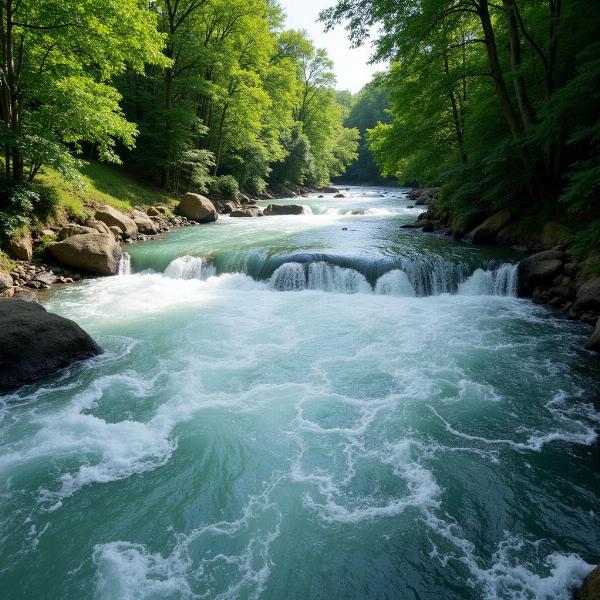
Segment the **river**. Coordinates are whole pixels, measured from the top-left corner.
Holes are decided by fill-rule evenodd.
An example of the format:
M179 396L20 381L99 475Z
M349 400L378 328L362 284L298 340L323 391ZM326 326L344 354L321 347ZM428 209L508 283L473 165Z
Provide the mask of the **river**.
M107 352L50 380L0 396L0 596L4 599L106 599L249 598L298 600L326 598L471 599L567 599L600 556L600 456L595 433L600 421L593 404L600 390L598 360L581 347L590 329L515 296L515 255L509 250L482 248L401 228L420 213L399 189L351 188L343 199L310 197L288 201L307 205L309 214L251 219L220 218L218 223L171 231L158 240L127 246L130 259L119 276L89 280L51 292L43 301L47 308L79 322Z

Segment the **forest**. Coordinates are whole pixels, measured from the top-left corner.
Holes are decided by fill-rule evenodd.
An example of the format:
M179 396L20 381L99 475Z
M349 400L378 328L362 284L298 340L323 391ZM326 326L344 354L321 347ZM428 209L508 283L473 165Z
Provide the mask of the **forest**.
M108 0L8 0L0 4L0 41L2 57L2 118L0 132L3 149L3 175L0 220L6 232L25 224L30 214L51 210L54 201L51 191L35 185L37 173L49 168L77 184L82 158L114 163L175 195L191 191L236 197L240 190L257 195L273 184L321 186L342 173L357 154L358 130L343 125L350 109L337 98L332 64L326 53L314 45L304 32L284 29L285 13L273 0L162 0L148 3L131 0L116 3Z
M388 60L391 66L380 82L389 94L391 106L388 122L382 120L368 131L368 143L383 174L407 183L442 186L442 204L456 214L490 213L507 206L527 218L539 220L553 218L565 222L577 231L578 242L584 246L597 245L600 235L598 197L600 190L600 42L598 38L600 3L580 0L419 0L341 0L321 15L330 28L344 23L355 46L374 39L376 60Z

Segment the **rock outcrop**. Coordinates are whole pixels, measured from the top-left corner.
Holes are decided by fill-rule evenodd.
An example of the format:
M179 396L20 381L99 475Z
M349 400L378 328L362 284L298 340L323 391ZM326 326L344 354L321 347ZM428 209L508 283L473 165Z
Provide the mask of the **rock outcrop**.
M186 193L183 197L178 206L179 213L188 218L199 223L209 223L218 220L218 213L213 203L207 198L199 194L191 193Z
M112 275L117 274L122 253L121 249L111 233L107 234L94 233L96 234L83 234L72 236L64 240L49 245L49 252L58 263L65 266L97 275Z
M494 241L498 233L508 225L512 219L512 213L507 209L503 209L488 218L469 233L465 238L468 241L479 244L484 243L489 243Z
M305 210L303 206L290 204L291 205L283 205L271 204L265 209L264 214L265 216L272 215L297 215L304 214Z
M130 237L135 237L138 232L138 228L135 222L132 218L109 206L102 206L95 212L95 219L104 223L109 227L114 226L118 227L125 236Z
M48 312L39 304L18 300L8 299L0 301L0 390L9 390L53 374L77 361L91 358L101 353L101 349L88 334L72 321Z

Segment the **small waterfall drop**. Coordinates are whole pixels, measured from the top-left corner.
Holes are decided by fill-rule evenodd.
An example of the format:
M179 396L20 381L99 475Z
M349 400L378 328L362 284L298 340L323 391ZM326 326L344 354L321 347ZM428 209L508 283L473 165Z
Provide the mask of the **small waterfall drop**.
M307 285L308 289L350 294L359 293L371 293L372 289L365 276L353 269L341 267L323 262L317 262L308 264Z
M516 296L517 290L517 265L509 264L504 264L495 269L477 269L467 280L460 284L458 291L458 295L480 295L503 296Z
M416 295L415 290L408 277L404 271L396 269L389 272L381 276L377 281L375 288L375 294L394 296L407 297L413 297Z
M304 265L300 263L290 262L282 265L274 272L270 279L271 286L278 291L298 291L306 289L306 275Z
M164 275L173 279L182 279L186 280L193 279L207 279L216 274L215 266L205 257L190 256L186 255L174 259L167 267L164 272Z
M119 262L118 273L119 276L126 275L131 275L131 257L127 252L123 252Z

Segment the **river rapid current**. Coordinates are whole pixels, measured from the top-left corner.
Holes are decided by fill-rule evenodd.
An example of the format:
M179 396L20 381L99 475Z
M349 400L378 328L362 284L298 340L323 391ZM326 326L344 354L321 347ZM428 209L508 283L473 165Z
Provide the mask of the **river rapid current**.
M89 280L51 292L43 301L47 308L76 321L106 349L103 355L52 378L0 397L0 597L4 599L108 599L251 598L293 600L322 599L567 599L600 557L600 454L597 442L598 360L581 347L589 329L515 296L517 256L506 250L482 248L401 228L419 215L401 189L350 188L342 199L312 197L283 201L307 205L306 215L237 219L223 216L217 223L172 231L158 240L130 245L119 276Z

